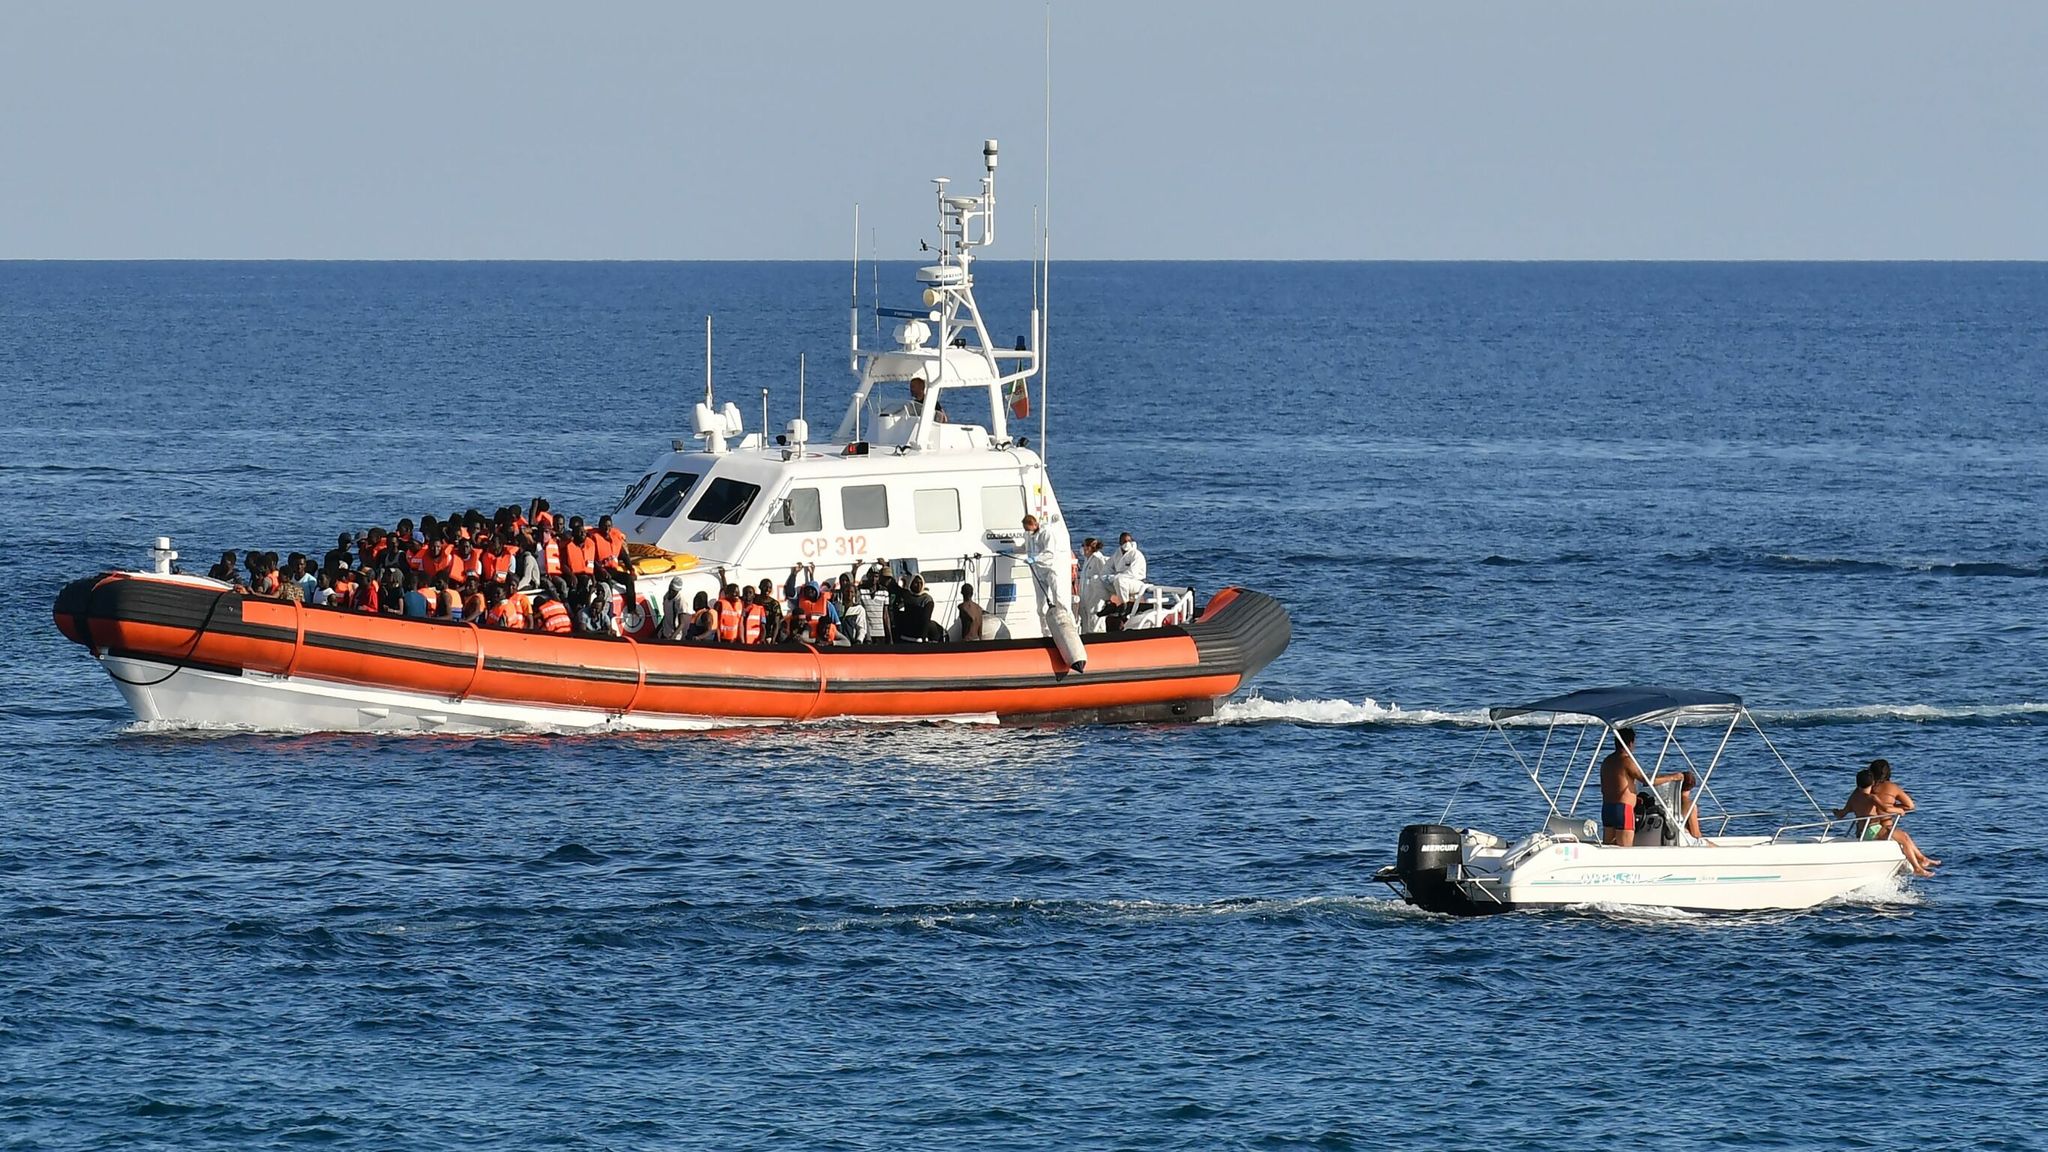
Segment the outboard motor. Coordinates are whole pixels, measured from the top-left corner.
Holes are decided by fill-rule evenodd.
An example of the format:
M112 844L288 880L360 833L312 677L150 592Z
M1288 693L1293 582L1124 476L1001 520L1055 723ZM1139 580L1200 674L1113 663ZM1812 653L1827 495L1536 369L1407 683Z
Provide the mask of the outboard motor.
M1394 872L1406 888L1409 902L1427 910L1454 912L1462 910L1467 900L1455 884L1462 861L1461 835L1455 828L1437 824L1419 824L1404 827L1399 834Z

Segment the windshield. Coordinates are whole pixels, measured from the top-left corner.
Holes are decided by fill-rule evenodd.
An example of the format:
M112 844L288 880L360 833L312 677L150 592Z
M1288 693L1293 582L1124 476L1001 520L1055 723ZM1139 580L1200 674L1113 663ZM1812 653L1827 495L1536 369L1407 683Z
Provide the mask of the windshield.
M674 515L691 487L698 478L698 474L672 471L666 473L660 482L635 511L635 515L642 517L666 518Z
M713 524L738 524L760 492L759 486L725 477L719 477L712 480L689 514L691 520Z

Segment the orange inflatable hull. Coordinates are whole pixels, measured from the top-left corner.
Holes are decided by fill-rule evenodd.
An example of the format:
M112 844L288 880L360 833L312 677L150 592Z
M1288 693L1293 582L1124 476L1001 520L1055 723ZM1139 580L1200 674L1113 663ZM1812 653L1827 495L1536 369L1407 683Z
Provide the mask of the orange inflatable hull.
M637 717L798 722L847 717L993 716L1011 722L1186 720L1200 718L1283 651L1292 635L1286 611L1268 596L1236 588L1217 593L1194 623L1087 637L1086 671L1071 672L1048 640L826 647L798 644L753 647L556 635L349 612L244 596L210 583L134 573L112 573L66 586L54 609L63 634L99 655L125 657L222 676L256 675L407 693L455 702L476 701Z

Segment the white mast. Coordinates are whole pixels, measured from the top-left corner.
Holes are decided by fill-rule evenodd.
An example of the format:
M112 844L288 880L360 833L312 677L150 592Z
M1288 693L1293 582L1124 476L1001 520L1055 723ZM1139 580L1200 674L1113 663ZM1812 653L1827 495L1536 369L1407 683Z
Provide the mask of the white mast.
M706 319L706 350L705 373L705 389L704 402L707 407L713 406L712 363L712 317L707 314Z
M1041 243L1043 288L1039 294L1040 322L1037 352L1041 386L1039 456L1042 462L1047 454L1047 424L1049 404L1049 381L1047 339L1049 332L1049 263L1051 89L1051 43L1050 36L1051 4L1048 0L1045 11L1044 122L1044 158L1043 169L1045 188Z
M859 304L858 280L859 252L859 203L854 204L853 221L854 247L852 265L852 284L850 314L850 325L851 347L850 370L857 374L859 370L858 314Z

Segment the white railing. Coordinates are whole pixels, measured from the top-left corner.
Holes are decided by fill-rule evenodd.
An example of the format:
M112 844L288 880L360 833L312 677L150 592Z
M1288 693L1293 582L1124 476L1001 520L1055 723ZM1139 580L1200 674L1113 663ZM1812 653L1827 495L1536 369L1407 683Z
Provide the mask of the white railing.
M1147 584L1132 605L1125 627L1132 630L1184 624L1193 618L1194 606L1194 590L1190 588L1173 588Z

